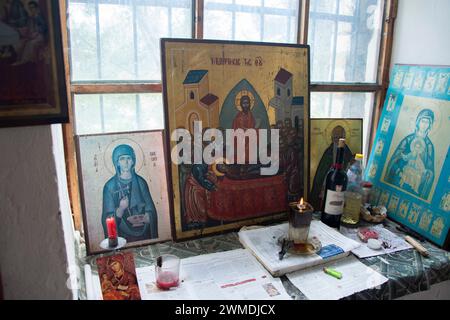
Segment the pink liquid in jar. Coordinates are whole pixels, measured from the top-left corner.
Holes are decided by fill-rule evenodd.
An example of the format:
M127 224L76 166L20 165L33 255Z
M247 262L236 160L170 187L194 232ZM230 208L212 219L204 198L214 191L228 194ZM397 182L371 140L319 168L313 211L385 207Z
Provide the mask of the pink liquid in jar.
M179 283L179 280L178 275L172 272L168 271L163 271L158 274L157 281L156 280L158 288L164 290L168 290L173 287L177 287Z

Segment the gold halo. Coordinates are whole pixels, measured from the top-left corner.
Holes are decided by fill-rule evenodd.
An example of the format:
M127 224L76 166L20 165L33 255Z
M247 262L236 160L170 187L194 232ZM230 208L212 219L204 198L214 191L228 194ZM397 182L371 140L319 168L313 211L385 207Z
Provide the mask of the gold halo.
M217 177L221 177L225 175L225 174L221 172L217 169L217 165L225 163L225 164L229 164L229 161L225 158L219 158L214 161L215 162L211 165L211 169Z
M243 96L248 96L250 99L250 111L254 106L254 102L255 100L254 96L250 91L246 90L242 90L236 95L235 102L235 106L237 110L242 111L242 107L240 105L240 101Z
M327 145L329 145L332 132L335 127L340 126L344 128L346 135L345 137L347 145L351 144L351 129L349 123L345 120L334 120L336 121L331 121L323 132L323 137L325 140L323 141L327 141Z

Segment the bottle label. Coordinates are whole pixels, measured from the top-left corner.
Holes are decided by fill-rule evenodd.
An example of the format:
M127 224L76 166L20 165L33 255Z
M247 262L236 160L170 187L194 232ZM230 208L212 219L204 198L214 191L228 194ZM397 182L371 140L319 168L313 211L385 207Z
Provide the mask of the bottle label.
M343 213L344 205L344 192L340 191L336 191L330 190L328 188L327 192L325 206L325 210L324 208L325 213L332 215L340 215Z

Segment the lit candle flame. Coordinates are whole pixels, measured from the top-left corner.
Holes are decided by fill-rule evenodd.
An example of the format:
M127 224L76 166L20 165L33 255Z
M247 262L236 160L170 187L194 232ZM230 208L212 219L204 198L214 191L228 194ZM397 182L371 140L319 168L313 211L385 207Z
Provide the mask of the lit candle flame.
M297 206L297 208L301 210L301 211L305 209L306 209L306 207L304 203L303 196L298 203Z

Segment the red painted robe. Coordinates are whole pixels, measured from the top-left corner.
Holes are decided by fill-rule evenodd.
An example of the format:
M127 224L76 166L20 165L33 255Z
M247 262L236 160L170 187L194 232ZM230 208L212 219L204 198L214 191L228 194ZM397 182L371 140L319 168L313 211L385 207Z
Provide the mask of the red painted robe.
M110 280L102 281L102 292L104 300L139 300L141 299L136 277L131 272L124 271L121 277L117 277L113 276Z
M185 214L184 212L186 223L201 222L205 222L208 220L207 209L207 190L202 187L195 179L191 173L187 179L185 186Z
M234 130L239 129L244 129L244 131L251 128L255 129L256 124L255 119L250 111L247 113L242 112L244 111L240 111L236 116L234 119L233 124L233 128ZM245 145L245 163L249 163L249 142L244 141ZM235 143L235 163L237 163L237 158L238 160L237 153L237 140Z

